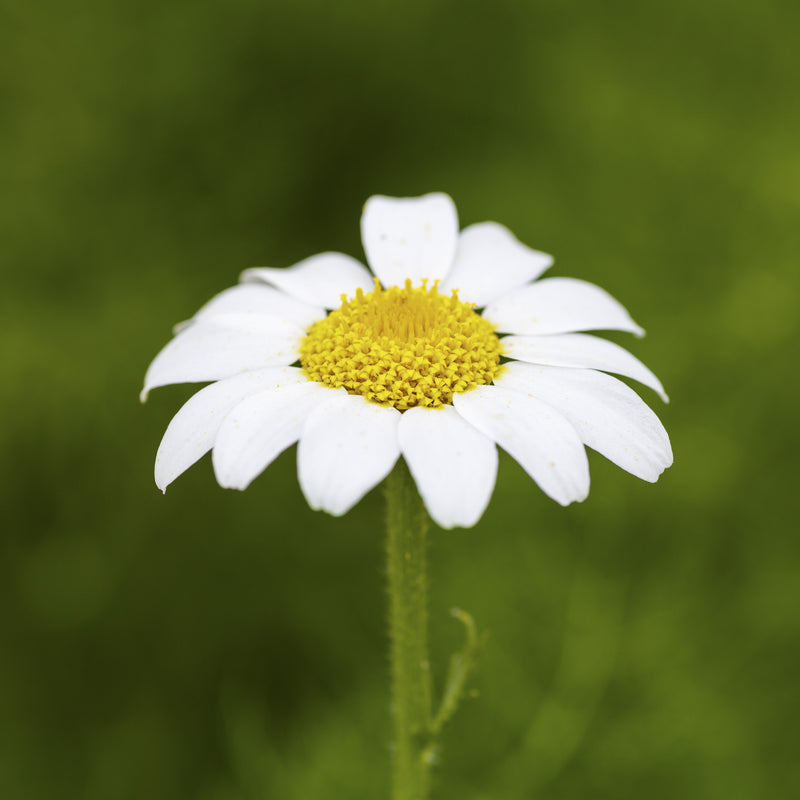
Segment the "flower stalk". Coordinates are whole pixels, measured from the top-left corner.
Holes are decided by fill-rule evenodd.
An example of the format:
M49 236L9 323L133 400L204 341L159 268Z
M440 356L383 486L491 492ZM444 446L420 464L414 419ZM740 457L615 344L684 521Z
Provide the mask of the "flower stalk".
M424 506L405 463L401 460L386 480L388 572L390 607L392 706L394 727L393 770L393 800L426 800L429 792L429 772L432 759L431 724L431 677L427 641L428 620L427 603L426 542L429 523Z
M435 763L438 736L458 708L465 693L466 682L481 653L486 637L478 635L472 616L457 607L450 614L464 625L466 638L463 648L452 655L440 702L434 713L432 682L427 640L428 629L426 552L429 518L406 465L401 459L386 480L388 575L389 580L392 695L394 730L392 798L396 800L428 800L430 784L430 768Z

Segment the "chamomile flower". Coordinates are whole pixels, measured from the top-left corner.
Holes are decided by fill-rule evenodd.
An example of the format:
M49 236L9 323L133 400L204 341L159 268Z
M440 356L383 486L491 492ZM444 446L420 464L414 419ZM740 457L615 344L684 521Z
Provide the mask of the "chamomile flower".
M162 490L209 450L219 485L244 490L282 451L296 442L299 484L311 507L341 516L387 476L402 455L431 516L443 528L474 525L487 507L496 481L499 445L513 457L548 496L563 505L586 499L590 482L586 445L632 474L652 483L673 461L669 438L658 418L630 387L608 373L633 378L667 399L658 378L626 349L584 331L618 330L644 334L618 301L594 284L564 277L541 278L553 259L522 244L504 226L488 221L459 230L455 207L449 196L438 193L416 198L370 197L361 218L362 241L371 271L353 257L324 252L288 268L255 268L244 271L239 284L217 295L181 326L148 368L142 398L154 387L183 382L212 382L189 399L170 422L156 456L155 480Z

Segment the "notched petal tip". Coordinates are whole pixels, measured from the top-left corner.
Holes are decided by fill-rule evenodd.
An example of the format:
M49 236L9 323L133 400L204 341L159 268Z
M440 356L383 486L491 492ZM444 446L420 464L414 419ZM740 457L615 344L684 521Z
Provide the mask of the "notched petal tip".
M333 517L338 518L345 516L356 505L361 501L359 500L346 508L334 507L329 507L325 505L309 504L311 510L325 513Z
M585 487L581 489L577 489L575 494L571 496L561 497L550 495L552 499L556 501L562 508L567 508L573 504L582 503L588 499L590 492L591 477L590 475L586 477L586 482Z
M168 486L175 480L168 478L160 467L161 462L157 460L155 465L154 474L154 481L158 489L161 491L162 495L166 493Z
M249 482L243 485L238 485L222 483L217 480L222 489L244 492L249 487L252 481Z
M154 482L159 491L164 495L169 485L173 482L174 478L170 478L163 466L163 463L158 453L157 455L154 467Z
M662 464L656 473L644 475L645 474L635 475L639 479L652 484L657 483L660 478L668 468L672 466L672 462L670 459L669 463Z
M382 203L416 206L423 205L431 201L443 203L455 209L455 204L452 197L448 193L441 191L434 191L422 195L397 197L392 195L375 194L368 197L362 207L362 211L369 206Z

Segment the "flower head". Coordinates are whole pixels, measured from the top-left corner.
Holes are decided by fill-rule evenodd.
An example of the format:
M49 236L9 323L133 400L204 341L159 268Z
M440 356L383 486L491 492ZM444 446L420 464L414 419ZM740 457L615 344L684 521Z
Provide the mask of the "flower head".
M244 489L285 449L297 442L298 478L310 507L343 515L390 472L400 455L404 457L431 516L442 527L471 526L482 516L497 480L497 444L513 456L547 495L563 505L586 498L590 486L586 445L638 477L653 482L672 461L670 442L658 418L633 390L607 372L637 380L667 399L657 377L623 347L582 332L597 329L644 333L618 302L596 285L569 278L540 278L553 259L520 243L505 227L489 221L459 231L453 200L439 193L416 198L370 197L361 220L363 247L373 274L357 260L340 253L321 253L286 269L256 268L244 271L240 284L217 295L181 326L148 368L142 398L153 388L173 383L211 381L183 406L168 426L156 456L155 479L161 490L211 449L216 480L224 487Z

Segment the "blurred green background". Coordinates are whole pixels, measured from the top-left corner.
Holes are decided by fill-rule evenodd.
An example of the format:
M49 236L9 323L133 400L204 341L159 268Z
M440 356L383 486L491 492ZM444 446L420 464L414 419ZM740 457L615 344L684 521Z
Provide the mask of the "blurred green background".
M152 481L153 456L167 422L195 387L158 389L144 408L137 402L144 371L177 323L252 265L286 265L329 248L361 256L358 215L369 194L414 195L441 189L454 196L463 225L494 218L558 260L552 272L597 282L618 297L649 332L643 342L616 336L662 377L673 403L641 390L672 434L676 465L653 487L590 455L593 487L587 502L564 511L544 496L510 458L502 458L497 490L483 521L471 531L433 532L431 545L433 650L437 680L462 634L447 612L455 604L470 610L491 638L473 683L478 692L448 729L436 775L436 799L615 798L794 798L800 784L800 547L798 543L798 253L800 249L800 60L796 52L800 5L788 2L492 2L433 0L392 3L228 0L17 3L0 9L0 196L1 330L0 797L25 800L229 800L387 797L390 738L381 491L373 492L343 520L311 512L301 499L290 449L244 494L218 489L206 458L161 496Z

